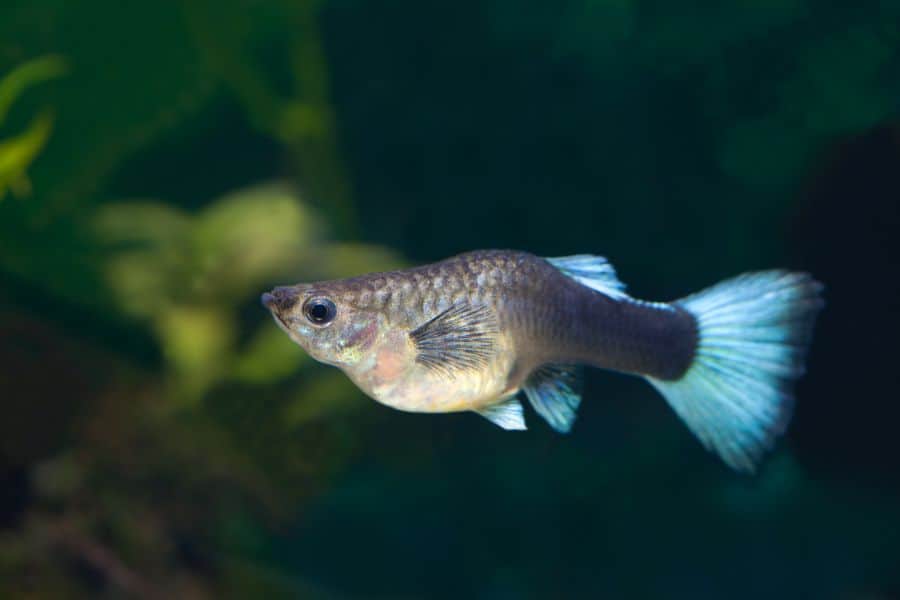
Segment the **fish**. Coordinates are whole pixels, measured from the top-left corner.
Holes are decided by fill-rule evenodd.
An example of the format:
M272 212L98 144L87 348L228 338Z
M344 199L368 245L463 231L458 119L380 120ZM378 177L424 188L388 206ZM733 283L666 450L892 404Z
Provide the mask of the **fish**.
M745 273L673 302L651 302L631 297L608 259L588 253L550 259L515 250L483 250L464 253L433 264L342 279L278 286L260 297L279 327L314 359L342 370L363 392L381 404L403 411L426 413L476 412L505 430L526 430L521 396L556 432L567 433L572 429L581 400L582 369L587 366L640 376L647 380L702 443L736 471L753 472L763 456L786 429L794 408L793 383L802 376L816 318L823 305L823 286L808 273L774 270Z

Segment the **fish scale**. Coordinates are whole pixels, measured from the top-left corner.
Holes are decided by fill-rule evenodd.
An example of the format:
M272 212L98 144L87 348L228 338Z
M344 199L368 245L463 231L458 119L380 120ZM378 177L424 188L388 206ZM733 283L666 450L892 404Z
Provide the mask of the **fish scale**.
M316 359L339 367L367 394L386 405L412 412L475 411L506 429L525 429L522 406L515 396L522 389L537 413L560 433L571 429L581 399L575 365L586 365L642 376L656 387L697 436L735 469L752 470L760 455L783 430L793 404L789 386L800 375L815 316L821 307L821 286L806 274L772 271L744 275L670 304L637 300L626 294L611 265L603 257L584 255L547 259L520 251L488 250L467 253L436 263L404 270L277 288L262 298L281 328Z

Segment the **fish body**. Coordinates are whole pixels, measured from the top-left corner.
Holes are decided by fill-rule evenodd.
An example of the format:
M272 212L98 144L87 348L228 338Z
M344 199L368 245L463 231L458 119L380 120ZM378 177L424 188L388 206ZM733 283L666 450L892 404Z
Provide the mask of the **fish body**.
M751 471L761 453L784 428L791 409L789 383L800 375L815 316L821 306L820 285L807 275L777 271L746 275L674 303L645 302L628 296L610 264L602 257L586 255L547 259L519 251L491 250L471 252L429 265L344 279L279 287L262 297L281 328L317 360L341 368L359 388L377 401L400 410L430 413L476 411L507 430L526 428L517 394L522 390L538 414L563 433L571 428L580 399L577 366L586 365L643 376L656 386L707 447L713 448L733 467Z

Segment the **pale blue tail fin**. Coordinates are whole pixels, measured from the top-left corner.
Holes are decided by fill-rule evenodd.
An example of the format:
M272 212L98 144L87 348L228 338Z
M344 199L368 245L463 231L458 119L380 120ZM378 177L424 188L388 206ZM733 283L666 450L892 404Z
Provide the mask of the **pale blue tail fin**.
M823 287L807 274L782 271L767 271L745 274L673 303L694 315L698 329L698 346L691 366L680 379L672 381L648 378L706 447L717 452L728 465L737 470L752 472L762 455L784 431L791 416L793 406L792 383L803 374L805 359L814 321L823 304L820 294Z

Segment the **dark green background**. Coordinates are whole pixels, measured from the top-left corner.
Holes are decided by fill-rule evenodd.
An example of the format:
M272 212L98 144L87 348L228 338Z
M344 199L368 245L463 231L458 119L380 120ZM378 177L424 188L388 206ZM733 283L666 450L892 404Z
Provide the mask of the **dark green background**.
M897 258L900 209L900 2L565 0L557 3L498 0L453 3L261 0L168 2L25 0L4 2L0 12L0 78L38 72L14 95L0 129L0 595L18 597L578 598L582 597L889 598L900 596L900 463L897 349L900 327ZM258 304L258 294L274 285L433 261L463 250L519 248L547 256L589 252L608 256L636 297L677 298L737 272L778 266L810 270L826 284L826 301L792 427L756 477L737 476L704 451L650 386L637 379L591 371L577 425L569 437L555 434L530 412L528 433L503 432L475 415L405 415L368 401L335 370L313 363L287 341ZM48 137L27 160L12 161L33 133L52 122Z

